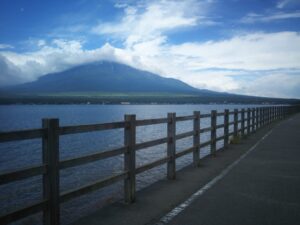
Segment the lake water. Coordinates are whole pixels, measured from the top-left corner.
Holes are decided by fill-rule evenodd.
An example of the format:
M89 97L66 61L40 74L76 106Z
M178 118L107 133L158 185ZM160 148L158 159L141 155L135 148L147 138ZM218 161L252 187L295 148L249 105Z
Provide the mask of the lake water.
M122 121L125 114L136 114L137 119L161 118L166 117L168 112L176 112L177 116L193 115L193 111L199 111L203 114L215 110L222 113L224 109L245 108L258 107L254 105L9 105L0 107L0 132L24 129L40 128L42 118L59 118L61 126L102 123L107 122ZM60 137L60 160L85 154L112 149L123 145L123 129L70 135ZM123 170L123 156L119 156L76 167L67 169L61 171L60 186L61 192L98 180L119 172ZM107 204L123 198L123 181L116 184L75 199L61 205L62 224L67 224ZM41 139L0 143L0 173L22 168L28 166L36 165L41 163ZM0 216L16 208L22 207L41 199L42 195L42 176L37 176L32 178L0 186ZM167 136L166 124L137 127L137 143L151 140ZM137 175L137 186L138 190L160 179L166 179L166 164ZM145 149L137 152L137 166L145 164L166 156L166 143L154 147ZM193 130L193 125L192 121L176 123L176 134ZM192 145L192 137L176 141L176 151L184 150ZM177 170L186 166L192 162L192 154L176 159L176 166ZM17 224L40 224L41 214L21 221ZM201 128L210 127L210 119L201 119ZM200 153L201 158L209 153L210 148L203 148ZM200 141L207 141L210 137L210 133L203 133ZM221 136L224 129L218 129L217 136ZM218 117L217 123L223 123L223 117ZM217 147L222 147L223 141L217 142Z

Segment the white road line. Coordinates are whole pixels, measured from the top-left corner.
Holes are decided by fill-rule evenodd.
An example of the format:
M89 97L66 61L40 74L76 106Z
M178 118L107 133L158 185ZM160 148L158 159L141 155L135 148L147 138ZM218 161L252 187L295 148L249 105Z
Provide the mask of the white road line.
M266 135L265 135L253 146L245 153L230 165L223 170L219 175L214 178L209 182L193 194L185 201L173 209L159 220L155 225L164 225L168 223L176 216L184 210L198 197L202 195L203 194L226 175L231 169L235 166L250 153L267 137L270 135L273 130L272 128Z

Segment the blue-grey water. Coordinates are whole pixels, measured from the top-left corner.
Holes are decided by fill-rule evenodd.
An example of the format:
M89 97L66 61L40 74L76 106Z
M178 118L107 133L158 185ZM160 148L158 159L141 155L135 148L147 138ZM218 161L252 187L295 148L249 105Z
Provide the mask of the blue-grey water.
M41 118L59 118L60 126L102 123L107 122L122 121L125 114L136 114L137 119L159 118L166 117L168 112L176 112L177 116L193 115L193 111L199 111L203 114L215 110L223 113L224 109L245 108L251 108L255 105L6 105L0 107L0 132L4 132L23 129L41 128ZM85 154L112 149L123 146L123 129L115 130L60 136L60 160ZM123 168L123 156L119 156L60 171L60 188L61 192L75 188L120 172ZM111 202L121 199L123 195L123 181L116 184L75 199L61 205L61 212L63 225L69 223ZM0 143L0 173L35 165L41 164L41 139ZM42 198L42 176L37 176L32 178L0 186L0 216L13 210L30 204ZM166 124L137 127L137 143L164 137L167 135ZM160 179L166 179L166 164L137 175L137 189L140 189ZM166 155L166 144L145 149L137 152L137 166L159 159ZM176 123L177 134L194 129L191 121ZM192 138L186 138L176 142L176 152L192 146ZM177 170L193 162L190 154L175 161ZM40 214L18 222L20 224L40 224ZM201 119L201 128L210 127L210 119ZM203 148L200 153L201 158L209 153L210 148ZM201 141L209 140L210 134L205 132L201 137ZM221 136L224 129L218 129L217 136ZM223 117L218 117L218 123L223 123ZM216 146L222 147L223 142L219 141Z

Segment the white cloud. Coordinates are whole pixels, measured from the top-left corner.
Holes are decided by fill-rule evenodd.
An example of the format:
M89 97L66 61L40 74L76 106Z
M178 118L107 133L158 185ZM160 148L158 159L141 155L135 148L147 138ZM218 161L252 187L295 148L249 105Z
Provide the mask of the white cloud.
M277 3L277 8L281 8L279 9L284 8L284 6L288 4L291 0L282 0Z
M233 37L233 38L221 41L211 41L203 43L186 43L179 45L171 46L170 49L171 53L179 57L186 57L191 67L195 69L200 69L214 67L233 69L260 70L286 68L300 68L300 34L296 32L281 32L277 33L256 33Z
M0 55L0 84L3 85L9 85L21 83L20 80L22 80L22 77L23 75L19 69L19 68L9 61L4 57Z
M41 39L37 41L37 46L40 47L45 46L46 45L46 41Z
M2 81L1 85L11 84L10 80L16 81L17 78L18 83L32 81L45 74L49 73L58 72L80 64L101 60L115 60L119 62L128 63L125 56L122 55L122 51L114 48L108 44L106 44L100 48L92 50L83 50L81 42L77 41L54 40L51 45L43 45L38 51L22 53L17 53L9 51L0 52L0 66L1 71L0 76ZM14 71L10 70L9 68L14 68ZM5 83L4 80L8 80Z
M0 50L5 49L12 49L15 48L11 45L7 44L1 44L0 42Z
M300 18L300 11L296 11L294 12L278 12L265 15L261 14L251 13L249 14L243 18L241 20L242 23L246 23L265 22L271 22L273 21L280 20L295 19Z
M287 98L300 98L300 93L299 89L300 85L300 72L296 75L287 74L281 73L277 73L273 74L270 74L263 76L257 78L250 82L240 82L238 90L235 91L238 93L260 96L276 97Z
M92 32L101 35L112 35L118 38L122 38L124 41L127 48L131 47L135 44L142 42L146 42L157 38L163 36L164 33L176 29L184 27L191 27L201 23L208 25L213 24L213 21L208 20L205 16L210 1L198 1L194 0L178 1L173 1L164 0L160 1L150 1L141 7L141 5L137 6L121 5L124 10L124 15L120 21L109 23L101 23L92 29Z
M117 2L119 3L115 3L114 7L117 8L125 8L129 5L125 3Z
M292 7L296 5L299 5L299 0L281 0L277 3L276 7L280 9L288 7Z

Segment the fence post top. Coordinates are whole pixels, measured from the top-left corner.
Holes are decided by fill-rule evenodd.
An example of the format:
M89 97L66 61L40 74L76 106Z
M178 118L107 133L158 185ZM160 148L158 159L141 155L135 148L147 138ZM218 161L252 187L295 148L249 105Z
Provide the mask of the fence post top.
M200 115L200 111L194 111L194 113L193 111L194 115L197 115L195 116Z
M135 120L136 119L136 115L134 114L125 114L124 116L125 120Z
M167 114L168 122L169 123L175 123L176 121L176 113L169 113Z
M225 113L229 113L229 109L225 109L225 111L224 109Z
M59 118L42 118L42 121L59 121Z
M175 117L176 115L176 113L172 112L167 114L169 118L170 117Z
M52 126L58 127L59 125L59 119L57 118L43 118L42 121L42 127L45 128L50 127L48 126L54 127Z

